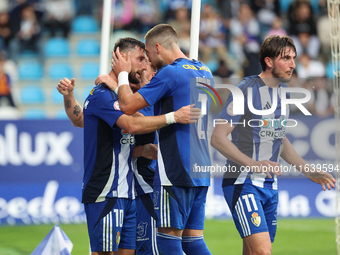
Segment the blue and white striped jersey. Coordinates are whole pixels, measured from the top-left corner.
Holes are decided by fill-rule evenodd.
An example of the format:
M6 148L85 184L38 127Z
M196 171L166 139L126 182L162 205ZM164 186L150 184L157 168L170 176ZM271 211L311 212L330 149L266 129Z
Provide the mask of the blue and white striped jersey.
M85 101L83 109L84 117L84 165L83 192L82 203L92 203L105 201L106 199L115 197L122 198L134 198L133 193L133 173L131 165L131 160L132 152L135 142L135 138L122 129L115 125L118 118L123 114L120 110L118 102L118 96L104 85L99 85L92 89Z
M153 185L155 170L157 162L156 160L152 160L142 157L137 158L132 158L132 165L134 173L136 195L142 195L148 193L153 193ZM143 145L151 143L155 143L155 132L139 135L135 135L136 141L136 145ZM141 113L145 116L154 116L154 111L153 106L149 106L144 108L139 111Z
M278 162L282 149L282 141L285 136L287 122L289 114L289 109L287 105L286 115L281 115L281 88L287 86L282 83L278 86L277 93L277 107L273 114L267 115L255 115L249 110L247 102L248 95L248 88L252 88L252 101L253 105L256 110L262 110L271 109L273 102L273 89L265 84L259 76L251 76L246 78L237 86L243 91L244 99L244 115L232 115L233 103L233 97L230 93L227 102L219 117L228 121L227 126L232 122L235 127L231 133L232 141L238 148L241 152L257 161L268 160ZM271 189L277 189L277 176L271 179L267 177L265 173L255 173L247 171L241 171L240 166L228 159L227 166L235 166L238 173L226 172L224 176L223 187L228 185L250 183L259 187ZM290 96L287 93L287 98Z
M212 76L210 70L199 61L179 58L171 64L165 66L159 70L149 83L138 91L148 103L150 105L154 105L155 115L165 114L179 109L184 106L195 103L196 107L200 107L206 111L198 123L186 125L176 123L163 128L158 131L158 165L156 169L154 185L192 187L210 185L210 173L206 172L194 173L193 169L195 164L199 166L211 166L208 143L206 135L207 119L211 98L207 97L207 93L200 89L207 83L213 86ZM202 93L204 96L199 97Z

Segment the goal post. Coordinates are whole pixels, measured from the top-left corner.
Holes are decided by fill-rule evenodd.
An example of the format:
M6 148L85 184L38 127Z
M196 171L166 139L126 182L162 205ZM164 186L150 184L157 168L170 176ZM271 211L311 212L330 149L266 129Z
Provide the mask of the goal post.
M335 96L334 105L334 116L336 124L335 143L335 164L337 167L340 163L340 125L338 125L339 121L340 113L340 101L339 103L340 95L339 96L340 88L340 67L339 69L340 60L340 0L327 0L328 8L328 15L330 24L331 48L332 61L333 73L333 88ZM339 216L340 212L339 210L340 200L340 173L336 171L335 174L336 182L335 213L336 235L336 239L337 251L339 255L340 255L340 220Z

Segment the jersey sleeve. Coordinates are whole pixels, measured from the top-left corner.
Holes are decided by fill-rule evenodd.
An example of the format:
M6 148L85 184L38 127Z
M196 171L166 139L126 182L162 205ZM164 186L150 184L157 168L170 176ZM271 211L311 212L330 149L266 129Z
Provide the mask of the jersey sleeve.
M120 116L124 114L121 110L120 111L118 100L116 97L112 97L109 93L109 97L108 94L102 94L104 95L100 98L101 102L100 107L98 107L95 113L98 117L102 119L108 124L112 127L116 122Z
M234 122L238 122L243 115L237 115L233 114L233 97L231 92L228 97L228 99L226 104L219 116L219 118L227 120L229 123ZM246 107L243 108L246 110ZM244 103L245 105L245 100Z
M157 75L152 78L150 82L139 90L138 91L142 96L148 103L149 105L153 105L157 102L163 97L166 96L170 96L171 90L170 86L160 77L157 77Z

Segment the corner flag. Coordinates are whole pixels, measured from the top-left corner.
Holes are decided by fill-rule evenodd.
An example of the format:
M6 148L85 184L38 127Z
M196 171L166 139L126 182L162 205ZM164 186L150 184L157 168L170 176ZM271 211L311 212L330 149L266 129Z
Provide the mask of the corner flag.
M54 227L47 235L31 254L32 255L71 255L71 253L73 246L72 242L70 240L60 227L56 224Z

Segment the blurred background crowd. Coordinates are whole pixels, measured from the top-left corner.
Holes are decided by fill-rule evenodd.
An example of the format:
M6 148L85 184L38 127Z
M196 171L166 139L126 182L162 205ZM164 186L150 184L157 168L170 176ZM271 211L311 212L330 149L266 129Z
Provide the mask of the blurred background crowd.
M62 98L55 89L58 80L64 77L76 77L76 92L80 101L84 99L99 72L100 33L102 9L102 1L86 0L0 0L0 118L25 118L29 119L50 118L66 118L63 108ZM331 80L333 74L332 69L330 46L330 26L328 17L327 0L202 0L200 28L199 60L207 64L216 78L216 83L230 83L236 85L238 80L245 76L259 74L261 70L258 55L261 43L269 35L289 35L294 39L297 50L295 79L288 86L304 87L312 91L312 98L307 106L313 114L323 117L332 116L334 99ZM155 25L161 23L170 23L178 32L180 46L184 52L189 53L191 0L115 0L114 13L111 21L114 25L112 40L112 45L119 37L132 36L142 40L146 32Z

